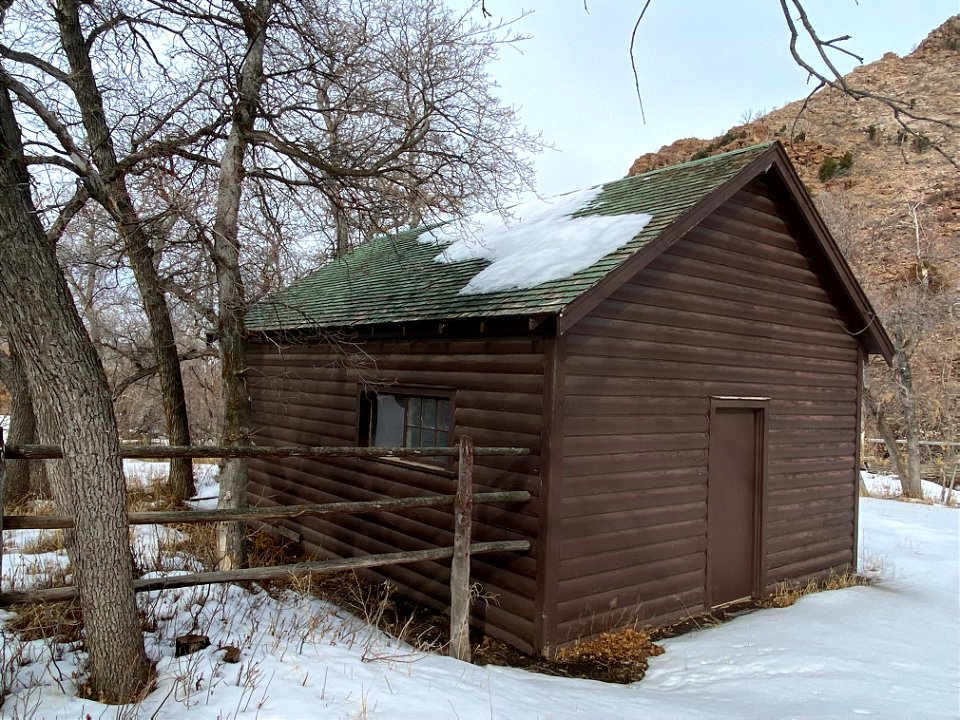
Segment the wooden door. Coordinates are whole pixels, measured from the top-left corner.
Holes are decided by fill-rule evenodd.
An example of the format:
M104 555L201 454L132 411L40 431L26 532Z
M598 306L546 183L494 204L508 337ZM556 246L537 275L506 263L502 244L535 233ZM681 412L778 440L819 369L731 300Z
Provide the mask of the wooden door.
M759 543L760 503L763 482L764 408L727 402L718 404L715 400L711 410L709 451L706 596L708 605L713 607L752 597L758 592L759 581L758 570L760 559Z

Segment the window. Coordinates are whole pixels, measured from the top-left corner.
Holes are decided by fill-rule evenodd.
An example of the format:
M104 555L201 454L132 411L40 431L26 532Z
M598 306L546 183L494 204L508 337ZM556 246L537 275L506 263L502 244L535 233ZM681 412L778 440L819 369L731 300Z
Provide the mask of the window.
M361 442L369 446L382 447L405 447L412 448L449 446L451 438L451 398L395 393L362 393L361 398Z

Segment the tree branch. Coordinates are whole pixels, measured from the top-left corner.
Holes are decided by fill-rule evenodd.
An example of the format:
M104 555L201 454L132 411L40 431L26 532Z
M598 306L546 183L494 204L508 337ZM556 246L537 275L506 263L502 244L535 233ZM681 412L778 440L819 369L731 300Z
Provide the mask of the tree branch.
M112 392L114 402L132 385L142 380L155 375L159 373L160 369L159 365L152 365L152 366L140 369L136 372L120 380L115 383ZM197 349L178 354L179 362L203 358L212 358L217 356L216 350L208 349Z

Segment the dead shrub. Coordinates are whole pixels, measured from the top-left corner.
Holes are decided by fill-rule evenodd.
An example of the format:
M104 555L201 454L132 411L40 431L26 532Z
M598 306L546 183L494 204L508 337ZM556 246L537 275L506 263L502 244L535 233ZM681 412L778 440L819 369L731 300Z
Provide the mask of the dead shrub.
M652 641L648 633L631 628L626 628L610 633L603 633L595 638L558 651L556 658L559 662L588 661L602 663L646 663L647 657L661 655L665 650Z

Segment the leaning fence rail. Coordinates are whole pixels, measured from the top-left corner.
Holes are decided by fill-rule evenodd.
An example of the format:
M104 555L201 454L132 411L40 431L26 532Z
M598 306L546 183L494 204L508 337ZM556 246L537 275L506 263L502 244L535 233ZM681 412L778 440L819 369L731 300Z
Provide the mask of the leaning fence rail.
M159 511L128 513L128 524L210 523L238 521L258 521L377 512L394 512L413 508L453 506L454 520L453 545L414 551L387 553L332 560L306 562L279 566L204 572L165 577L134 580L134 590L140 592L205 584L278 579L295 575L324 573L451 558L450 655L469 661L470 555L486 553L527 551L531 547L528 540L493 541L473 543L471 530L472 508L477 504L527 501L532 496L526 491L472 492L474 456L519 456L529 454L528 449L508 447L474 447L470 437L462 436L457 448L374 448L286 446L121 446L120 457L128 459L212 458L240 457L253 458L303 457L308 458L352 457L369 458L407 458L455 456L459 459L455 494L382 499L367 501L219 510ZM5 460L41 460L63 458L61 448L50 445L4 445L0 429L0 501L4 496ZM49 589L0 592L0 606L70 600L77 596L78 588L70 586ZM65 529L73 527L73 519L65 516L0 515L0 531L19 529ZM0 574L2 570L2 546L0 542Z

